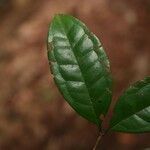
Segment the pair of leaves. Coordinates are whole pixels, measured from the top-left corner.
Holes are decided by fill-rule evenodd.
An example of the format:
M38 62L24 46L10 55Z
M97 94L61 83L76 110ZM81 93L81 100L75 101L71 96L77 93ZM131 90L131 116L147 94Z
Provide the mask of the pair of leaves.
M71 16L65 15L56 15L52 21L49 29L48 38L48 58L50 62L51 70L54 76L54 79L60 91L68 103L73 107L75 111L88 120L94 123L99 127L101 126L102 120L100 116L105 116L108 110L112 97L112 81L110 71L109 62L105 52L101 44L96 36L88 30L88 28L81 22L75 18ZM146 78L146 79L142 81L137 83L126 91L120 98L115 108L114 115L111 122L111 130L126 132L143 132L150 131L150 78Z

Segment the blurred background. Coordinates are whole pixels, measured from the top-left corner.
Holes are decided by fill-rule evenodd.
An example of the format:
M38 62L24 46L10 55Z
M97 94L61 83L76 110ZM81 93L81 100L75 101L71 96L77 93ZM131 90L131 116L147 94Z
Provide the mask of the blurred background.
M84 119L78 116L64 100L58 91L54 83L50 74L47 57L46 42L48 27L50 21L55 13L65 13L70 14L82 20L101 40L104 46L110 60L112 73L114 78L114 96L109 116L112 116L112 108L116 101L116 99L127 86L136 81L150 75L150 0L0 0L0 150L91 150L94 144L98 134L95 126ZM103 138L98 149L107 150L150 150L150 134L133 134L111 133Z

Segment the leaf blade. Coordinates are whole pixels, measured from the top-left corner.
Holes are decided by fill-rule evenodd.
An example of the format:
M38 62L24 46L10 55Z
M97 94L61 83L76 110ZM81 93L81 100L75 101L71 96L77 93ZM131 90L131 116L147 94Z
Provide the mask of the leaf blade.
M111 124L111 130L115 131L124 132L139 133L146 132L150 132L150 77L148 77L144 79L144 80L136 82L136 83L124 92L124 93L119 99L115 107L114 112L114 116L112 117Z
M70 16L66 15L56 15L53 20L51 24L48 36L48 58L51 63L52 70L53 76L54 74L54 79L60 91L69 104L82 116L92 122L100 126L101 122L99 118L100 114L106 114L109 105L111 100L111 80L109 70L109 62L107 57L96 36L89 32L86 26L78 20ZM104 97L104 100L100 99Z

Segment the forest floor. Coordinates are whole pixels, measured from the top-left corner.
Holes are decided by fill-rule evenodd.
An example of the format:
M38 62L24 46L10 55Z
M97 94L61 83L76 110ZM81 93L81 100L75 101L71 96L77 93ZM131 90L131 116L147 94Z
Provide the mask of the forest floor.
M114 98L112 103L112 107L115 105L116 99L127 86L137 80L141 79L150 74L150 1L132 0L78 0L74 1L68 0L35 0L0 0L0 71L1 69L0 78L0 150L90 150L94 144L97 136L97 130L95 126L78 116L62 98L55 85L50 74L47 56L46 44L48 27L53 15L57 13L68 13L82 20L101 40L110 60L111 68L114 79ZM150 146L149 134L134 135L130 134L112 133L103 139L100 146L104 150L142 150ZM110 114L112 114L112 108Z

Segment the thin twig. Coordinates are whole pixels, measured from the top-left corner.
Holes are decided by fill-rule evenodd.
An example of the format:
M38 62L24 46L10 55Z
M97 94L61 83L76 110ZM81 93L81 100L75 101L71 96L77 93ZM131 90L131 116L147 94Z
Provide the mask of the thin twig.
M100 133L93 148L92 150L96 150L97 147L101 139L104 134L100 132Z

